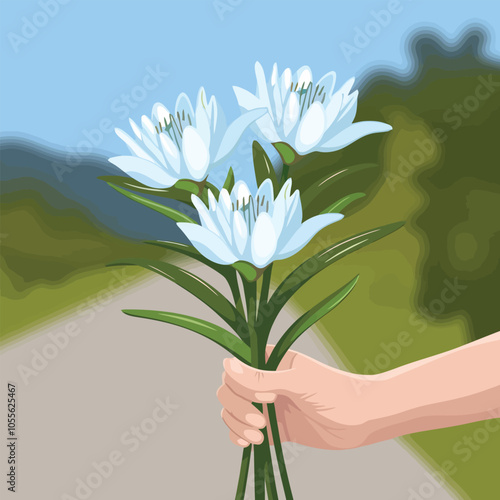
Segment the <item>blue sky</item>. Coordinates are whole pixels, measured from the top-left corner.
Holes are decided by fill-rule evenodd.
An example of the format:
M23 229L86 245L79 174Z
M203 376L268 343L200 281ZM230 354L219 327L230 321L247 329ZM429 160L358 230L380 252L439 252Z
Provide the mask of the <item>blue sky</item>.
M254 66L255 60L260 60L268 72L276 60L281 69L309 64L316 76L335 69L340 80L361 75L365 69L382 64L405 68L403 44L407 35L419 26L439 26L449 38L456 37L466 24L474 20L484 23L499 35L500 3L486 0L460 1L393 0L344 2L325 1L231 0L154 1L150 0L33 0L13 1L1 0L1 67L0 134L27 134L70 150L90 140L94 151L104 150L121 155L126 150L111 130L115 126L128 128L128 117L137 118L142 114L149 114L153 103L160 100L172 108L178 94L183 91L194 99L200 84L221 102L228 118L236 118L239 112L231 87L236 85L255 90ZM492 42L491 50L500 55L500 41L497 35ZM355 34L368 31L370 37L355 39ZM349 45L357 50L346 56Z

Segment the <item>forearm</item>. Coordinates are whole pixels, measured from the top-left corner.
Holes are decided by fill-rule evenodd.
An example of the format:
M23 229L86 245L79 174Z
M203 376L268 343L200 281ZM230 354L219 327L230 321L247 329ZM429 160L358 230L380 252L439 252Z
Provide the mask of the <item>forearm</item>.
M374 422L374 437L378 440L420 431L463 424L475 421L493 418L500 418L500 332L445 353L403 366L377 376L377 380L380 386L381 408L383 412L377 415Z

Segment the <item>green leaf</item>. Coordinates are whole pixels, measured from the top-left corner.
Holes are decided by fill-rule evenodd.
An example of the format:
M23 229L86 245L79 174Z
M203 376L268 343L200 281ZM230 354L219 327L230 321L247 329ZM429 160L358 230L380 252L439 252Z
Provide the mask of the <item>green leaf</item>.
M349 176L364 170L377 167L377 164L366 163L348 167L332 173L315 182L315 183L304 191L301 196L302 205L306 207L312 203L316 199L320 197L324 191L328 190L337 182Z
M233 167L230 167L225 181L223 185L223 189L225 189L230 193L234 186L235 182L234 172L232 168Z
M226 349L228 352L247 364L250 362L250 348L237 337L228 331L218 326L204 320L185 315L175 313L147 310L135 310L131 309L122 311L130 316L159 321L188 329L209 339Z
M218 315L241 337L247 338L246 321L224 295L202 279L188 271L173 264L156 260L140 258L134 258L130 259L114 261L107 266L132 265L139 266L152 271L168 279L177 284L206 304L210 308Z
M290 165L300 158L298 154L294 150L291 146L283 142L277 142L272 144L280 155L282 160L285 165Z
M146 241L145 243L161 247L187 256L209 267L224 277L229 285L236 307L242 319L244 316L244 310L242 304L236 271L232 266L218 264L211 261L205 257L193 247L182 243L166 241ZM248 334L242 337L244 342L249 343Z
M320 272L347 255L376 241L392 233L404 225L404 221L400 221L366 231L335 244L326 249L321 251L305 261L289 274L277 288L270 299L267 307L270 311L266 320L266 330L270 331L273 323L281 310L294 293L312 278Z
M180 181L174 186L170 188L165 188L161 189L157 188L152 188L141 183L129 177L121 176L102 176L98 178L109 184L140 193L164 197L181 201L187 203L191 202L191 191L178 188L179 183L187 182L185 181ZM191 185L189 189L194 189ZM187 180L192 185L193 183Z
M178 181L177 181L175 185L175 189L176 188L179 190L185 191L191 194L194 194L198 196L200 191L200 184L197 183L193 181L186 179L182 179Z
M272 352L266 365L266 369L271 370L276 370L283 357L297 339L307 330L342 302L352 290L358 281L359 275L345 285L336 291L305 313L292 324L279 340Z
M185 214L179 211L172 208L153 201L133 193L131 193L113 184L108 182L108 185L128 198L145 206L160 213L177 222L182 222L195 223L195 221Z
M336 213L340 213L349 205L353 202L357 200L366 196L365 193L358 192L360 193L354 193L346 196L340 199L321 212L321 214Z
M271 179L275 196L278 194L279 190L278 182L274 168L268 156L260 144L256 141L254 141L252 147L254 167L257 186L260 186L267 178Z
M265 269L258 269L253 266L247 262L243 261L237 261L230 266L235 269L249 282L255 281L260 277L264 270Z
M205 257L192 246L182 243L171 241L144 241L148 244L164 248L187 256L209 267L225 277L234 273L230 267L215 263Z

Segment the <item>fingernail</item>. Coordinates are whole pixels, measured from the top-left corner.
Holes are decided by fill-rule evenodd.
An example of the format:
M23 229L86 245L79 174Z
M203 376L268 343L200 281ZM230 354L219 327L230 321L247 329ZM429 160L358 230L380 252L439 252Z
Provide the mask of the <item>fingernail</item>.
M261 402L272 402L276 399L276 395L272 393L256 393L255 395L257 400Z
M241 447L246 447L250 444L248 442L240 438L238 439L237 440L238 445L243 446Z
M251 442L256 443L260 443L263 438L262 433L258 431L254 430L245 430L244 432L244 436Z
M231 370L235 373L238 374L242 374L243 372L242 366L241 365L235 358L229 360L231 361L229 362Z
M247 414L245 418L248 423L256 427L261 428L265 426L266 425L266 421L263 415L259 415L250 413L252 414Z

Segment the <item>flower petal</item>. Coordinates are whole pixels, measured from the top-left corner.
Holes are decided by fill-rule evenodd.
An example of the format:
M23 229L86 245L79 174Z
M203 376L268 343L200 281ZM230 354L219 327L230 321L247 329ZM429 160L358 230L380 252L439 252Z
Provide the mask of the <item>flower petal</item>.
M161 103L158 102L153 105L152 116L152 120L157 127L160 123L162 127L167 127L170 123L170 113L168 109Z
M257 119L267 113L265 108L259 108L245 113L235 120L227 129L222 139L216 155L214 161L216 163L222 160L231 153L236 146L243 133L248 127L252 123Z
M300 122L295 141L295 148L298 153L305 153L313 149L320 141L325 131L326 125L326 120L325 111L323 105L318 102L314 102L309 108Z
M110 162L139 182L150 187L157 188L163 188L170 187L176 183L178 178L166 172L164 168L154 163L144 159L132 156L117 156L109 159Z
M288 241L279 251L279 258L282 259L286 258L296 253L300 250L321 230L327 226L342 219L344 216L341 214L331 213L333 214L324 214L318 215L304 222L297 231L293 233Z
M142 134L140 129L136 123L130 118L129 117L129 122L134 133L139 140L142 140Z
M184 130L182 138L182 150L185 163L190 174L194 180L201 180L206 177L210 158L208 148L197 130L191 126L187 126Z
M160 144L162 148L162 151L166 159L168 166L172 168L177 174L180 174L181 166L181 162L180 153L177 147L170 137L168 137L163 131L160 135Z
M244 204L248 204L251 196L251 193L247 185L244 181L240 180L235 183L231 192L231 199L234 206L233 210L239 208Z
M285 108L283 120L283 130L286 138L294 128L297 123L299 116L300 107L298 98L296 93L293 91L288 99Z
M183 123L188 122L188 115L192 118L195 116L193 108L191 102L189 98L185 93L181 93L178 97L176 103L175 109L178 120Z
M281 89L281 94L283 98L286 94L286 93L290 91L290 89L292 82L292 73L290 68L286 68L283 72L281 78L280 77Z
M196 108L196 128L208 148L210 147L210 119L208 115L207 108L208 104L204 88L200 87L198 94Z
M299 90L303 88L305 89L312 81L312 74L311 69L307 66L303 66L296 72L296 76L297 90Z
M267 83L264 71L262 65L258 62L256 62L255 67L255 71L257 82L257 95L259 99L263 102L264 106L268 108L268 112L269 112L272 119L274 118L270 104L270 102Z
M262 101L256 96L250 92L242 88L233 85L233 90L236 96L239 106L245 110L250 110L258 108L264 107L263 101Z
M240 256L244 255L248 239L248 228L246 223L242 215L239 211L235 211L233 219L233 232L234 244Z
M188 223L177 223L177 225L198 251L207 258L215 263L228 265L237 261L238 259L224 241L218 236L214 234L207 229L196 224Z
M265 211L258 216L252 232L251 241L251 249L252 263L257 267L261 268L266 266L272 259L275 253L277 245L277 238L274 229L273 223L271 217Z
M317 83L318 92L325 93L328 99L332 94L334 88L336 80L336 74L333 70L323 76Z
M273 185L271 179L267 178L259 187L255 197L260 205L265 207L266 202L269 202L271 206L274 201L274 194Z
M198 197L193 194L191 198L192 203L198 212L200 219L201 225L213 233L219 235L220 237L220 233L218 229L216 224L212 218L212 215L205 205Z
M229 215L231 211L231 198L227 190L228 189L223 188L220 192L219 197L219 205L222 209L225 217L229 222Z
M118 128L115 128L115 132L119 138L125 142L131 153L145 160L152 162L154 162L153 158L142 148L138 145L136 141L130 137L127 133L122 130Z
M391 126L382 122L370 121L365 121L363 122L359 122L352 124L340 132L331 139L322 144L318 149L318 151L326 152L329 151L335 151L344 148L357 140L367 135L385 132L392 130Z

